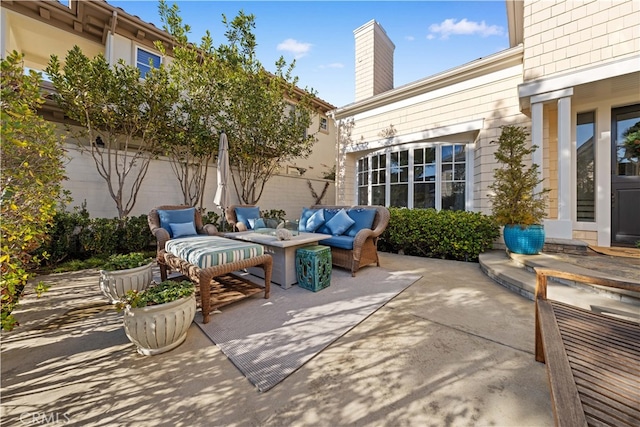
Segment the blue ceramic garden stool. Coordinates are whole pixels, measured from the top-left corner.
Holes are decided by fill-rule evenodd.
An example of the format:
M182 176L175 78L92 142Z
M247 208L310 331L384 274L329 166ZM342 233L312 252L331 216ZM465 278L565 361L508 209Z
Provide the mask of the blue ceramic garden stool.
M311 291L316 292L329 286L331 278L332 264L331 250L329 246L314 245L300 248L296 250L296 271L298 286Z

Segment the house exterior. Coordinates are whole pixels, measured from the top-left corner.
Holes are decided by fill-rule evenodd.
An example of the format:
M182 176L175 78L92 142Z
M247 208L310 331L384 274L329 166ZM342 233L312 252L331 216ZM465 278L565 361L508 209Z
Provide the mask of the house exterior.
M14 50L24 54L25 67L40 71L46 68L51 55L56 54L62 62L70 49L77 44L89 58L102 53L112 65L121 60L130 65L137 65L143 74L149 67L149 58L158 66L162 61L169 63L171 58L162 57L153 44L159 40L170 52L171 39L168 33L103 1L19 1L3 0L1 4L0 25L0 51L3 57ZM281 165L280 173L270 180L259 202L261 209L282 209L292 218L298 217L303 206L316 203L309 186L319 195L328 183L328 187L323 202L332 203L334 199L334 181L322 178L336 162L335 147L336 136L334 123L325 113L336 107L316 97L313 104L319 112L308 131L315 134L318 140L310 157ZM63 184L70 191L76 207L84 203L93 217L117 217L115 205L108 195L106 184L97 173L90 155L82 153L73 141L66 145L70 159L65 169L69 180ZM181 203L182 195L177 178L173 175L165 157L152 162L131 215L147 214L154 206ZM65 116L55 103L51 101L46 103L40 114L59 125L60 133L64 132ZM217 183L214 164L208 172L207 186L205 190L206 210L220 210L212 204ZM233 144L233 136L229 135L231 149ZM238 202L233 193L232 203ZM148 7L156 7L155 2Z
M370 21L354 31L356 51L356 102L330 112L338 128L337 204L374 204L413 208L459 209L491 213L490 188L496 166L493 141L498 139L501 125L521 125L529 129L532 143L538 146L531 160L542 166L545 188L551 189L549 209L544 223L547 239L578 239L597 246L628 245L640 239L640 163L624 146L624 132L640 120L640 3L636 1L566 1L506 0L510 48L500 52L397 88L393 87L393 45L378 22Z

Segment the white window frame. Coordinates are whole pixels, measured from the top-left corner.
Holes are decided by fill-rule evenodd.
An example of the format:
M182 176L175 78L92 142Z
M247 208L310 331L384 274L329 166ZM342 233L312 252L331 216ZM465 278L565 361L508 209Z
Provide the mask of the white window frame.
M369 167L367 181L368 204L370 203L372 195L372 157L382 154L386 155L386 160L387 176L385 182L385 206L389 205L391 184L390 176L388 170L390 166L390 153L395 152L408 151L409 158L407 198L407 208L413 208L414 194L414 149L432 147L436 148L436 178L434 182L435 186L435 210L441 210L442 206L442 146L465 145L465 211L473 211L473 182L474 176L473 172L474 168L473 160L475 147L473 143L440 141L438 142L425 142L394 146L394 147L370 152L356 158L356 177L359 172L358 165L358 161L367 156ZM358 181L356 178L355 183L355 199L359 204Z

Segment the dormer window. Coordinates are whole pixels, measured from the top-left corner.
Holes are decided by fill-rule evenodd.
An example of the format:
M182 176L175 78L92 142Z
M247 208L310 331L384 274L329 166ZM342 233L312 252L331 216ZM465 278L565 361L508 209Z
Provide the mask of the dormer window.
M147 73L153 68L160 68L161 58L160 56L140 48L137 48L136 59L136 65L140 72L141 78L145 78Z

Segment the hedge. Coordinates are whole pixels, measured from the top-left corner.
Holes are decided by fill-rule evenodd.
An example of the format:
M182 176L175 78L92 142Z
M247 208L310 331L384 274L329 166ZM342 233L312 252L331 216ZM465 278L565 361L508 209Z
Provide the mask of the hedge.
M390 219L388 227L381 236L378 247L381 251L392 252L408 255L477 262L480 253L492 248L493 243L499 235L499 227L493 217L476 212L424 209L390 208Z

